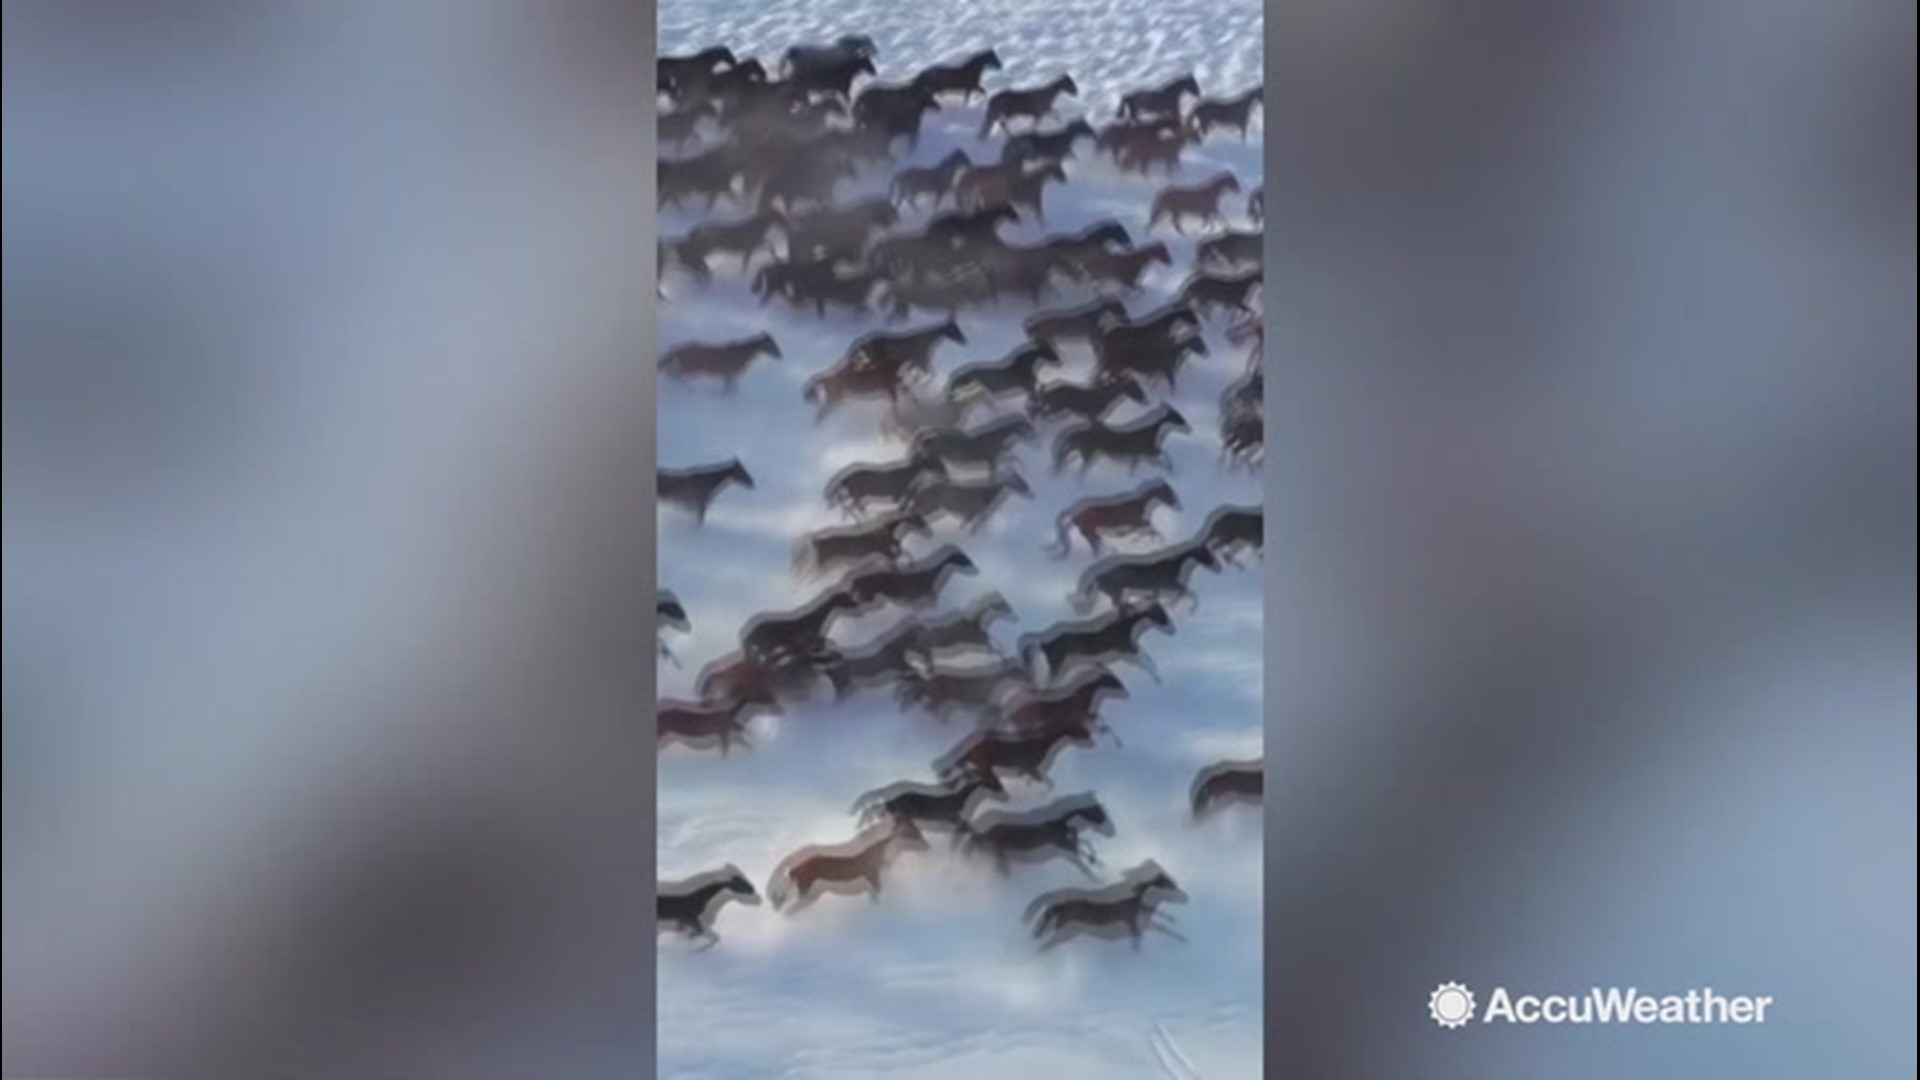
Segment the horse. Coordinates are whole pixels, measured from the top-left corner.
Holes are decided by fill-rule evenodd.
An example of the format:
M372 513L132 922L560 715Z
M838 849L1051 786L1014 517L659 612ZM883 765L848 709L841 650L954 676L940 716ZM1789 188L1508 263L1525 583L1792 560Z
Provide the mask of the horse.
M1062 432L1056 440L1053 457L1055 473L1062 472L1075 457L1081 460L1083 476L1098 460L1103 458L1127 465L1129 473L1135 471L1142 461L1155 464L1172 472L1172 462L1162 446L1169 432L1192 430L1183 415L1170 405L1161 404L1126 426L1110 426L1098 421L1087 422Z
M987 96L980 83L987 70L1001 70L1002 61L994 50L988 49L975 53L959 63L931 65L914 77L911 83L936 97L945 94L960 93L967 104L977 95Z
M1001 659L991 664L954 668L932 668L904 673L896 694L896 701L903 710L919 706L944 723L955 709L969 709L980 715L990 715L1006 695L1028 685L1028 674L1024 666L1015 661Z
M871 688L908 678L930 663L929 650L917 621L910 617L901 620L860 649L843 651L824 667L824 674L833 687L836 701L844 701L858 690Z
M1004 618L1011 619L1014 614L1011 605L999 592L993 591L980 596L961 612L951 613L936 620L928 620L919 622L919 643L930 652L945 650L978 650L1000 655L1001 651L987 629L989 623Z
M779 710L779 703L769 694L758 692L724 702L687 702L671 700L661 701L656 708L657 733L662 743L681 742L703 747L711 742L717 744L722 757L727 757L734 742L751 749L746 727L754 717L750 713Z
M1060 128L1050 131L1031 131L1009 136L1003 145L1000 161L1005 162L1021 162L1040 161L1058 163L1074 157L1080 139L1092 140L1096 138L1095 129L1083 118L1077 118Z
M794 570L803 575L825 574L845 566L877 559L890 564L898 563L907 537L931 535L926 520L918 513L908 511L868 524L846 528L817 530L796 542L793 558Z
M1252 110L1256 105L1263 106L1263 87L1255 86L1233 97L1225 99L1204 99L1197 103L1188 118L1188 123L1197 136L1204 139L1217 127L1231 128L1239 133L1243 141L1248 137Z
M1024 342L999 361L964 366L952 373L946 385L947 398L956 400L972 394L995 397L1017 394L1029 395L1039 388L1038 376L1041 368L1058 367L1062 362L1058 352L1052 345L1042 342Z
M1019 814L988 813L959 825L959 847L965 855L986 854L1002 877L1009 875L1014 858L1033 861L1061 855L1090 878L1095 878L1093 867L1099 863L1097 854L1082 833L1090 829L1111 836L1113 829L1111 816L1091 794L1064 798L1045 806Z
M865 514L870 504L876 501L897 505L908 499L917 481L926 476L944 476L944 468L922 449L915 449L902 461L889 464L859 463L846 467L828 481L824 491L825 501L848 517L857 518Z
M1077 96L1079 89L1071 76L1063 75L1043 85L1027 88L1004 90L989 96L978 137L985 140L997 126L1011 130L1010 122L1017 118L1025 118L1034 126L1051 113L1060 95Z
M1225 505L1210 514L1199 532L1205 543L1227 562L1234 563L1233 554L1244 547L1259 552L1263 550L1263 517L1259 507Z
M882 601L913 607L927 606L935 602L944 584L953 573L976 574L978 568L967 555L952 545L946 545L927 557L905 567L865 571L848 578L843 587L863 606Z
M1041 940L1041 952L1060 944L1077 932L1088 932L1104 938L1127 934L1137 952L1147 930L1155 930L1185 943L1187 939L1170 925L1170 919L1156 910L1163 904L1184 902L1189 898L1166 871L1150 860L1127 872L1118 883L1095 890L1063 889L1046 893L1028 905L1023 919L1032 925L1034 938Z
M1126 316L1126 306L1116 299L1105 298L1071 309L1040 312L1026 319L1022 326L1029 340L1057 347L1073 341L1090 341L1100 328L1103 320Z
M1227 192L1238 192L1242 189L1238 178L1229 171L1223 171L1206 181L1195 185L1166 187L1156 194L1151 203L1148 225L1149 231L1162 220L1168 220L1178 234L1185 235L1184 222L1186 218L1198 218L1203 226L1217 224L1225 226L1226 220L1220 209L1220 201Z
M958 829L981 801L1006 797L1006 789L994 772L969 773L935 784L904 781L867 792L857 798L852 808L861 827L869 827L890 819L906 819L917 825L937 824L953 832L953 842L958 842Z
M846 844L827 846L810 845L784 859L776 868L765 891L774 908L791 915L814 902L816 886L825 886L834 892L863 887L875 902L880 898L884 868L908 852L928 850L929 844L910 819L893 817L881 828L867 831Z
M1029 400L1029 415L1037 421L1066 415L1088 423L1100 421L1123 400L1143 404L1148 400L1145 389L1138 379L1126 372L1115 372L1100 378L1090 384L1079 384L1061 381L1045 384Z
M915 436L914 445L923 450L949 472L959 466L990 470L995 469L1015 444L1034 441L1037 437L1031 421L1027 417L1015 415L997 418L972 429L928 431Z
M710 927L720 908L730 900L756 906L761 900L752 884L738 868L730 863L717 870L704 873L679 881L657 882L656 897L656 932L678 932L701 943L700 952L717 945L721 939Z
M1089 498L1062 512L1056 519L1057 544L1048 550L1059 558L1070 554L1073 534L1081 536L1096 556L1104 551L1109 536L1143 535L1158 540L1160 535L1151 522L1154 510L1161 506L1178 511L1182 504L1170 483L1163 478L1156 478L1130 491L1113 496Z
M718 379L721 383L724 394L730 395L737 391L737 382L754 360L764 354L777 361L782 358L782 353L772 334L762 333L751 337L717 343L687 342L671 348L661 355L658 365L661 374L672 381L690 384L696 378Z
M1020 776L1046 787L1053 786L1045 772L1061 750L1068 746L1091 747L1094 743L1092 733L1084 729L1064 725L1031 733L994 730L975 731L935 763L936 771L940 776L949 778L969 772L993 771Z
M735 483L751 491L755 486L754 480L737 457L716 464L680 469L657 469L656 494L660 503L678 508L694 515L696 525L703 524L711 503L728 484Z
M747 657L766 663L815 654L825 643L825 630L839 616L862 609L867 605L860 597L844 588L835 588L805 606L791 613L759 615L743 629L739 640Z
M969 533L977 533L1010 495L1032 498L1033 492L1029 484L1015 469L996 470L992 478L982 481L963 481L947 478L922 480L910 493L907 504L914 511L928 518L943 517L954 520Z
M1196 262L1199 267L1229 269L1261 265L1263 259L1264 237L1263 230L1255 229L1248 231L1228 231L1203 240L1196 245Z
M1016 701L1002 711L1002 720L1012 729L1038 730L1074 726L1086 727L1091 730L1098 726L1097 713L1100 704L1108 697L1126 699L1130 694L1120 679L1105 667L1097 666L1092 670L1077 677L1062 687L1036 692Z
M1179 118L1183 101L1187 97L1201 97L1197 81L1192 74L1184 74L1156 88L1134 91L1122 96L1119 106L1119 114L1122 119L1139 122L1165 117Z
M1180 289L1177 299L1200 309L1227 308L1250 316L1254 314L1253 300L1259 296L1263 278L1263 270L1255 269L1237 274L1200 270L1190 276Z
M1023 636L1019 643L1020 656L1038 676L1043 665L1052 678L1059 678L1078 664L1124 659L1139 667L1158 683L1160 676L1150 657L1140 651L1139 639L1148 627L1157 627L1170 635L1175 632L1171 619L1163 605L1155 601L1139 607L1119 609L1093 621L1074 624L1056 625L1047 631Z
M1153 264L1172 265L1172 257L1165 243L1155 242L1137 248L1121 251L1095 249L1084 253L1083 264L1086 274L1097 286L1106 285L1116 287L1122 291L1136 293L1141 291L1140 279L1148 267Z
M1260 801L1263 796L1263 759L1255 758L1247 761L1223 761L1204 767L1197 773L1190 792L1190 804L1194 822L1204 820L1223 806Z
M1130 597L1142 593L1152 600L1188 600L1196 610L1199 602L1187 584L1195 565L1217 573L1220 568L1219 560L1204 540L1197 540L1162 551L1148 554L1115 556L1094 565L1083 574L1071 599L1077 610L1090 610L1097 597L1104 596L1115 609L1122 608Z
M953 194L958 176L971 167L973 163L965 150L955 149L933 165L903 169L895 175L889 186L889 197L894 203L910 207L917 206L922 199L931 196L935 210Z

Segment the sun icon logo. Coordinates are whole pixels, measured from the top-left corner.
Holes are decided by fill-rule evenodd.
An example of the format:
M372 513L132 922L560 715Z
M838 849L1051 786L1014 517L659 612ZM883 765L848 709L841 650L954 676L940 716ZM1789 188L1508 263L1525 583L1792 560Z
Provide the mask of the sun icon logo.
M1429 996L1429 1013L1434 1022L1442 1028L1457 1029L1466 1025L1473 1016L1475 1008L1475 997L1465 985L1455 982L1441 983Z

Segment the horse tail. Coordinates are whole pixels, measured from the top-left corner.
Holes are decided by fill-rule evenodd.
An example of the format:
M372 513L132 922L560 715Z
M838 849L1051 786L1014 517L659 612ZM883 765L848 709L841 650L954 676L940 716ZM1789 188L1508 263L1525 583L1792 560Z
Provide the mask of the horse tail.
M814 547L811 537L803 536L797 540L793 546L791 561L792 568L795 572L803 575L816 566Z
M1049 897L1043 896L1032 901L1023 912L1022 922L1032 922L1046 911L1049 905ZM1041 923L1035 927L1036 936L1043 931L1048 921L1043 919Z
M1035 636L1030 635L1022 637L1018 643L1018 648L1021 661L1031 672L1038 672L1036 657L1043 652L1043 642Z
M1062 434L1055 445L1053 459L1053 471L1058 473L1064 470L1069 460L1078 450L1078 441L1075 437L1079 432L1070 431Z
M778 910L783 907L788 897L788 889L790 885L789 868L783 865L776 868L771 874L764 890L764 895L773 909Z
M978 132L978 138L985 139L990 135L994 124L998 117L991 101L984 111L982 124Z
M1056 544L1046 546L1044 550L1058 558L1065 558L1071 554L1071 536L1073 525L1073 512L1069 510L1060 513L1056 519Z
M808 403L817 405L821 403L825 393L826 385L826 375L823 373L810 379L803 385L802 394L803 400Z

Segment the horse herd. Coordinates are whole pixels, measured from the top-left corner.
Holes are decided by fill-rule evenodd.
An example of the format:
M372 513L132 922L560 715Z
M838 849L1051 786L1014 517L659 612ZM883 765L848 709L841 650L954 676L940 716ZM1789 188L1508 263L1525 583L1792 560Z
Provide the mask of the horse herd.
M1007 780L1050 790L1049 768L1063 751L1121 739L1100 715L1103 703L1128 696L1116 664L1160 676L1142 644L1150 632L1174 633L1174 610L1194 607L1193 572L1226 573L1263 550L1259 507L1220 505L1191 537L1172 543L1154 527L1155 511L1182 505L1166 476L1080 500L1057 514L1051 554L1068 559L1080 543L1093 557L1070 598L1080 618L1000 644L992 627L1015 611L994 591L955 611L939 611L948 582L979 568L956 543L932 544L939 527L977 535L1011 498L1033 498L1017 456L1052 428L1051 471L1085 477L1099 464L1174 472L1166 441L1193 428L1170 400L1185 362L1208 353L1203 324L1225 316L1227 341L1248 347L1244 372L1220 397L1221 460L1226 469L1256 469L1262 456L1261 190L1244 200L1252 230L1231 230L1221 205L1241 184L1231 173L1160 189L1147 209L1145 230L1200 228L1195 269L1163 308L1130 314L1148 266L1173 262L1165 242L1139 244L1117 219L1024 245L1002 238L1001 229L1044 218L1044 197L1087 141L1122 173L1178 175L1185 150L1226 129L1245 135L1260 89L1209 99L1191 75L1123 95L1113 121L1097 129L1085 117L1043 127L1078 89L1071 77L990 92L982 82L1002 65L992 50L882 83L873 42L858 35L786 50L772 70L723 46L659 60L662 147L693 153L659 162L661 205L734 203L746 216L698 224L661 247L660 265L706 286L731 256L763 306L780 301L824 319L831 307L902 322L925 310L931 322L864 334L801 388L818 421L853 401L885 403L883 431L902 445L898 459L849 465L826 483L824 501L850 523L797 538L792 573L829 584L799 609L755 615L739 631L739 649L699 672L696 700L661 700L655 715L660 741L725 755L750 746L753 720L801 704L888 693L901 713L972 725L925 779L902 780L855 799L853 839L798 850L776 866L763 894L778 910L798 912L827 892L881 893L888 866L944 833L948 850L1010 877L1015 865L1060 859L1098 881L1092 834L1113 835L1114 821L1094 793L1073 794L1021 812L985 807L1011 798ZM1141 940L1149 929L1179 938L1160 906L1187 898L1165 868L1150 859L1097 888L1056 890L1034 900L1025 917L1044 949L1079 933ZM741 339L677 342L658 357L662 380L690 387L707 380L731 396L759 358L785 359L771 332ZM712 946L719 906L763 896L732 864L659 887L658 926ZM1015 299L1034 306L1076 289L1085 301L1035 312L1024 320L1025 339L1006 356L935 376L935 352L969 344L961 313ZM894 169L897 146L915 147L926 115L984 98L978 140L1004 132L997 160L976 160L961 148L932 164ZM755 487L746 463L736 459L658 471L658 500L700 522L727 486ZM1258 760L1218 762L1195 776L1189 800L1195 819L1262 794ZM845 618L892 610L897 621L863 644L836 640L831 630ZM657 606L661 628L685 632L692 624L679 599L663 589ZM882 192L839 202L839 187L871 180ZM1054 375L1090 357L1092 375L1078 382Z

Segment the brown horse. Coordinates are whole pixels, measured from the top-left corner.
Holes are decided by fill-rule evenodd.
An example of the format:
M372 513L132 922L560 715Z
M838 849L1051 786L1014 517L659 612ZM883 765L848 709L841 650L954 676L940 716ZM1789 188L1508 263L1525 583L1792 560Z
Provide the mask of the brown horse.
M1078 86L1070 76L1063 75L1047 83L1036 87L1004 90L989 97L978 136L982 139L988 138L996 126L1011 129L1011 120L1024 119L1035 127L1052 112L1059 96L1078 96Z
M1152 524L1152 514L1161 505L1174 510L1182 508L1178 495L1166 479L1156 478L1130 491L1118 495L1086 499L1063 511L1056 520L1057 544L1049 550L1063 558L1071 552L1072 536L1076 533L1084 539L1094 554L1103 553L1110 538L1144 536L1157 540L1162 537Z
M747 726L758 713L765 711L778 712L780 707L770 694L757 693L721 703L700 703L669 700L660 702L656 710L658 736L663 743L682 743L701 749L717 745L722 757L727 757L734 743L751 748L751 742L747 736Z
M882 891L883 871L905 853L928 850L929 844L910 818L890 817L882 828L868 830L847 843L836 845L809 845L784 859L773 873L765 892L775 909L792 915L817 900L816 888L844 894L865 890L876 903Z
M1224 227L1227 222L1219 207L1225 193L1241 191L1240 181L1230 172L1222 172L1197 185L1166 187L1156 194L1151 204L1148 226L1150 230L1163 220L1170 222L1177 233L1185 235L1185 220L1197 217L1203 227L1217 224Z

